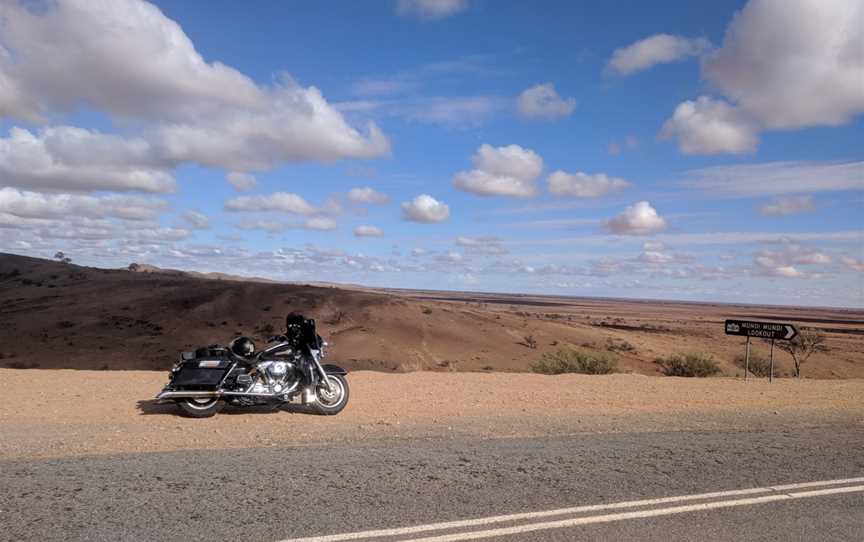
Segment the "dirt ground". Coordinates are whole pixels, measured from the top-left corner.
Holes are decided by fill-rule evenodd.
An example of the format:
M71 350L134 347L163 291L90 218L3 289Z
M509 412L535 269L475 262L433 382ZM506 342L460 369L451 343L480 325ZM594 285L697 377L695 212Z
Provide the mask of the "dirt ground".
M91 268L8 254L0 254L0 367L52 369L169 369L180 351L216 343L225 344L238 335L249 335L259 342L284 328L285 313L297 310L316 319L322 336L333 344L328 360L353 370L466 372L528 372L543 354L566 346L616 355L619 372L658 375L657 357L689 352L710 352L728 377L742 374L734 359L743 353L743 338L724 336L723 319L734 318L792 322L800 328L816 328L827 336L828 352L815 354L802 369L808 378L864 378L864 310L785 307L516 295L369 289L206 278L177 272L136 272ZM779 351L776 358L780 371L788 375L792 369L788 355ZM767 345L755 340L754 353L767 357Z
M335 417L320 417L294 409L226 409L214 418L199 420L177 417L174 405L158 405L151 399L162 389L168 374L148 371L0 370L5 395L0 404L0 459L72 456L199 449L318 445L351 441L356 446L388 439L480 437L484 438L523 437L602 432L732 430L806 426L836 423L864 424L864 380L781 380L773 382L724 378L691 379L624 375L607 376L412 372L401 375L362 371L350 374L351 400L345 411Z

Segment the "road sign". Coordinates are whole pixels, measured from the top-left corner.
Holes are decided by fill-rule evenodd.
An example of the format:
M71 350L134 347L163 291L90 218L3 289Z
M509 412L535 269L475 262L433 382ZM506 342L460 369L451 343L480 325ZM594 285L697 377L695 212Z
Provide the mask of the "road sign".
M793 325L784 323L762 322L735 320L725 320L725 333L728 335L733 335L749 337L755 337L773 340L792 340L797 336L798 332Z

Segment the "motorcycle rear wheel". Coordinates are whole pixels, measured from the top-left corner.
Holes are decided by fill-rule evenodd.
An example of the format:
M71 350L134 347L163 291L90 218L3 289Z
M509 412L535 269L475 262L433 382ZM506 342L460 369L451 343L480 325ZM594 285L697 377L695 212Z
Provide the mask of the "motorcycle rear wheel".
M224 408L225 402L218 398L185 398L177 401L177 404L182 414L188 417L197 418L207 418L215 415Z
M316 390L317 400L312 404L312 409L316 414L323 415L336 415L344 409L348 402L350 392L347 380L343 375L328 375L328 380L331 386L332 391L328 392L326 387L323 382L318 384Z

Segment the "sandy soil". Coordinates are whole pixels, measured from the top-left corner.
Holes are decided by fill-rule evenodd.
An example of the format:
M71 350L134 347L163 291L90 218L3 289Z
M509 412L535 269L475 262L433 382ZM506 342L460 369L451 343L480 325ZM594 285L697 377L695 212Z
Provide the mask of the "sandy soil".
M227 409L212 419L196 420L177 417L174 405L157 405L151 400L164 384L167 375L154 372L123 371L21 370L0 369L0 379L4 384L4 396L0 406L0 458L26 458L199 449L328 444L349 441L356 445L388 439L477 437L484 438L544 436L592 432L709 430L737 430L845 423L864 424L864 380L802 381L745 381L728 378L686 379L632 375L602 376L415 372L401 375L361 371L348 376L353 391L348 408L336 417L321 417L291 410Z
M724 318L749 318L786 321L825 332L830 352L814 355L804 368L804 375L814 378L864 378L864 311L852 310L568 298L544 296L373 290L202 278L175 272L134 273L123 270L95 269L0 253L0 367L23 368L126 369L168 369L181 351L208 344L225 343L241 333L260 340L283 328L285 313L296 309L317 319L321 334L334 345L329 360L353 370L404 371L527 371L545 353L566 346L613 353L618 359L618 371L657 375L656 357L691 351L711 352L727 376L741 374L733 359L743 353L743 338L723 335ZM777 364L784 373L792 372L788 355L778 352ZM753 351L767 357L767 346L757 340ZM526 345L526 336L535 338L536 349Z

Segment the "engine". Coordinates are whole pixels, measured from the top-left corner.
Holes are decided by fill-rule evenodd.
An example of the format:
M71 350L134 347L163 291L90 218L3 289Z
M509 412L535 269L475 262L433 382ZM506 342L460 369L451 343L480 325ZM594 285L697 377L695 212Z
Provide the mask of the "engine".
M257 364L256 371L258 378L250 392L258 394L273 394L277 395L286 392L294 385L297 380L295 366L291 361L279 361L264 361Z

